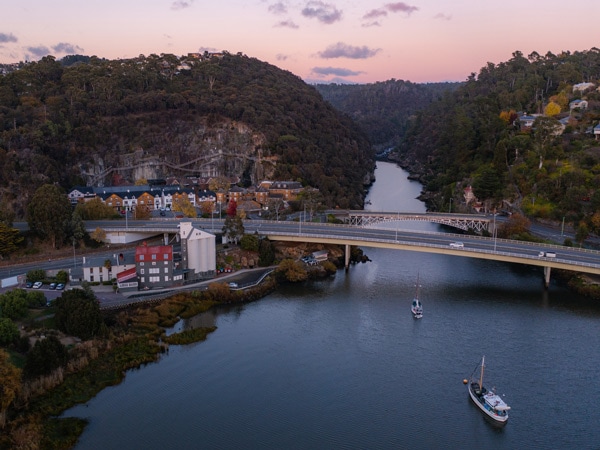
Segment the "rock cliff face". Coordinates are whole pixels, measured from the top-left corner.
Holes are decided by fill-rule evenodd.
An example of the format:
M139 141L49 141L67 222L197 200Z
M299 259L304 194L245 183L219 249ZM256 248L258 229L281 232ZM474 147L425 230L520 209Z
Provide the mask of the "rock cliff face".
M116 185L116 175L121 183L132 183L139 179L153 179L171 176L180 177L190 175L201 177L227 176L234 174L247 177L247 181L253 184L273 177L276 165L276 157L264 158L262 150L265 143L265 136L243 123L223 119L217 123L207 124L206 118L201 118L194 122L179 122L173 131L163 130L157 134L140 125L138 133L146 136L148 143L144 148L139 147L130 152L92 155L92 162L81 168L88 185Z

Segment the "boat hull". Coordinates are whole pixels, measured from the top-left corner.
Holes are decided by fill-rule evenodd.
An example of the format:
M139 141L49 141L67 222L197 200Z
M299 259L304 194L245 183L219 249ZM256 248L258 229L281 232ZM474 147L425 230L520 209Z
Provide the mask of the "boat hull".
M506 410L500 411L496 410L492 407L485 401L484 394L486 391L484 387L483 393L478 394L479 386L478 382L470 382L468 385L468 389L469 395L471 399L478 407L481 411L494 421L498 423L506 423L508 420L508 414Z

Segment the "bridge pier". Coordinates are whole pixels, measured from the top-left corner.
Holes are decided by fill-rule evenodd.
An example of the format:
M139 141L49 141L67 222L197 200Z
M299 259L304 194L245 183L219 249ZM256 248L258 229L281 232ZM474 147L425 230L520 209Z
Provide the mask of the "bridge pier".
M547 266L545 266L544 269L544 285L547 289L549 287L551 270L551 267Z
M350 254L350 245L346 243L345 247L344 264L346 272L349 270Z

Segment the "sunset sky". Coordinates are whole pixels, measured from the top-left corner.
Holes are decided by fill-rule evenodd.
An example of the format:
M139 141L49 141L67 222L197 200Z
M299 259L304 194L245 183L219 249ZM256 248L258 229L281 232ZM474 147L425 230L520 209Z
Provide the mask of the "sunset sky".
M46 55L52 55L59 59L68 54L82 54L113 59L165 53L181 56L191 52L218 51L240 52L290 71L310 83L321 82L365 83L395 79L415 82L462 81L489 62L496 64L510 59L514 51L520 51L526 56L535 51L540 54L581 51L600 46L600 2L593 0L557 0L533 1L511 0L409 0L402 2L371 0L142 0L0 0L0 63L35 61Z

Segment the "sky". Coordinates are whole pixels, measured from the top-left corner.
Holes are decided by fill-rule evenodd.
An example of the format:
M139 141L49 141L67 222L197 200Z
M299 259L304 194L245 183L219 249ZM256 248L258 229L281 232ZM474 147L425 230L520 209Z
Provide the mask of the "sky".
M293 73L309 83L370 83L395 79L419 83L453 81L463 81L489 63L497 64L509 60L516 50L524 55L582 51L600 46L600 2L596 0L531 0L408 0L404 2L371 0L0 0L0 63L36 61L50 54L59 59L71 53L111 59L123 59L146 55L174 54L178 56L205 51L239 53L261 60Z

